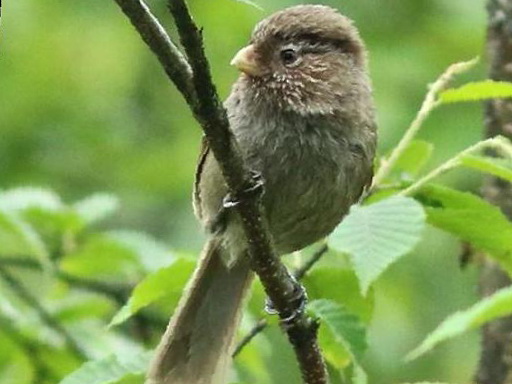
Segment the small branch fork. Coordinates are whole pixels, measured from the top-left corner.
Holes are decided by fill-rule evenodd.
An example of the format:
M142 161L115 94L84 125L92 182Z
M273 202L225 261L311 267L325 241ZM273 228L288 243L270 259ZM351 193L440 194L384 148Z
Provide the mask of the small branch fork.
M328 382L326 367L317 342L318 323L297 309L294 301L297 292L303 289L290 275L275 253L271 237L267 229L258 194L244 194L244 191L258 189L259 180L246 166L230 129L226 113L219 99L211 77L208 61L204 52L201 32L194 22L184 0L169 0L169 9L174 19L187 59L183 56L142 0L115 0L133 24L143 39L160 61L167 75L182 94L203 129L213 154L218 162L231 195L238 203L235 208L241 217L244 231L247 238L252 268L258 275L266 291L281 319L287 319L285 330L296 354L304 382L308 384L322 384Z
M261 318L263 319L258 320L251 330L242 339L237 345L234 350L232 354L233 358L237 356L253 339L256 336L264 330L269 325L267 319ZM314 253L302 266L293 273L293 277L299 282L307 273L329 250L328 246L325 243L321 248Z

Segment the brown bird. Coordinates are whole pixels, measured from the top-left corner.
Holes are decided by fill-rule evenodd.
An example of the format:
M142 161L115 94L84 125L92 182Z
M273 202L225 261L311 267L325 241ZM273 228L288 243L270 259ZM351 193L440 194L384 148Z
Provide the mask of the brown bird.
M277 252L282 255L298 250L329 234L358 199L371 181L376 141L376 129L371 87L366 67L366 51L358 32L351 20L329 7L317 5L300 5L278 12L260 22L254 29L249 45L239 51L231 62L242 72L225 104L232 130L248 165L263 176L264 184L263 206ZM237 213L222 206L228 191L217 163L205 142L200 158L196 175L194 202L196 215L210 234L197 267L159 345L148 376L147 384L224 384L243 299L250 286L252 275L248 262L246 241Z

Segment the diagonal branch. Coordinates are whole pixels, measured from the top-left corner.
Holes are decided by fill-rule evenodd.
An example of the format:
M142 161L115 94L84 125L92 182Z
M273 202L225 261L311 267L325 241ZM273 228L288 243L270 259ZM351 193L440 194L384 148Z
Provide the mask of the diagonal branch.
M253 339L256 336L260 333L269 325L266 319L263 318L259 320L247 334L247 335L242 338L235 348L232 354L233 358L237 356ZM314 253L302 266L295 271L293 275L296 280L300 281L307 273L323 256L329 249L327 244L324 244L321 248Z
M241 218L244 231L247 238L252 268L258 275L266 292L283 320L292 317L286 324L285 328L290 342L293 346L300 366L303 379L306 383L327 383L326 368L317 341L318 323L307 316L302 312L298 312L295 304L296 292L302 289L280 261L274 251L271 237L266 227L266 223L258 195L243 193L258 188L258 182L245 164L231 132L226 113L220 102L214 85L212 81L208 63L204 51L201 33L192 19L184 0L169 0L169 7L174 19L193 72L193 81L198 100L196 115L204 131L211 149L221 169L231 194L238 202L236 207Z
M302 289L289 274L274 252L271 236L266 228L266 221L262 215L259 194L255 193L249 194L244 192L258 189L259 182L246 166L237 145L229 128L229 123L212 81L207 58L204 52L201 34L191 17L184 0L170 0L169 7L178 28L182 44L188 57L191 69L163 29L141 0L115 0L162 64L168 76L184 96L203 129L211 149L221 169L231 194L238 202L236 208L239 212L248 242L252 268L258 274L267 294L270 298L282 319L293 317L285 326L290 341L294 347L304 380L308 384L327 383L326 368L317 343L317 332L318 324L301 312L294 316L297 310L294 300L297 291Z

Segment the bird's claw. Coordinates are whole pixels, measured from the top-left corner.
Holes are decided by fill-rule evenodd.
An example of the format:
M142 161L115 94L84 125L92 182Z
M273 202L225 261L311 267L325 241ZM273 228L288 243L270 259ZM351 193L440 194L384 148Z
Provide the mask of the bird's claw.
M247 188L241 191L237 196L232 196L229 192L224 198L222 204L223 208L231 208L235 207L239 204L241 199L254 196L261 196L264 190L264 182L261 173L250 170L252 182L251 185Z
M299 316L304 313L305 309L308 299L307 294L303 286L297 283L295 286L295 288L290 304L294 308L291 312L286 314L285 316L281 316L281 322L284 326L290 323ZM279 312L275 307L271 299L267 297L265 301L265 311L270 315L279 314Z

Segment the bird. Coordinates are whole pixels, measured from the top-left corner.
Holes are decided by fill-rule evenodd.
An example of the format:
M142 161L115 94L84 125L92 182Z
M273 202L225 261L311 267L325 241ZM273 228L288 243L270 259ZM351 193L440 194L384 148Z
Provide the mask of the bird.
M277 254L284 255L301 249L323 238L332 231L371 184L377 136L372 88L367 67L367 51L357 28L351 20L333 8L322 5L298 5L276 12L259 22L254 28L249 43L236 54L231 63L241 72L224 104L232 131L247 166L262 176L264 192L261 198L263 210ZM229 370L235 335L245 299L254 276L250 268L246 237L237 210L226 208L227 187L218 164L204 139L197 166L193 197L195 214L209 235L193 274L157 348L145 384L224 384Z

